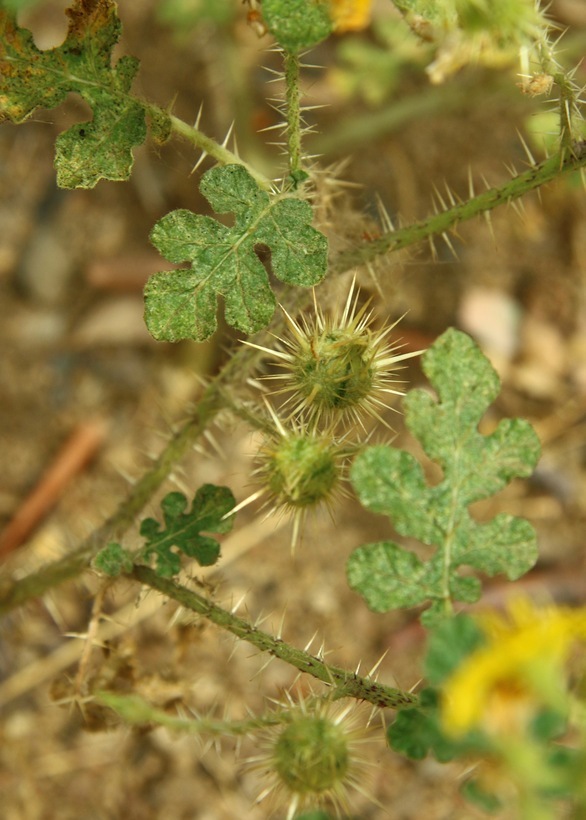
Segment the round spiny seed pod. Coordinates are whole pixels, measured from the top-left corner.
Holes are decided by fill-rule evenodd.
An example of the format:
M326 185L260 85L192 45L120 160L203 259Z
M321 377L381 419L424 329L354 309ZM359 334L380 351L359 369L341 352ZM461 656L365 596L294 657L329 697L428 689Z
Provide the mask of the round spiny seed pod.
M273 765L277 775L287 788L296 793L304 794L308 793L321 794L335 788L336 784L348 774L349 756L348 742L343 727L334 723L330 718L307 715L297 719L285 728L276 740L273 750Z
M328 698L299 699L296 703L288 692L287 703L279 704L283 709L282 723L267 730L261 741L261 753L250 762L268 780L257 802L268 798L276 805L288 804L287 818L292 818L300 811L330 802L336 814L349 812L349 793L354 788L373 800L367 789L369 763L360 748L371 742L367 732L368 718L363 709L354 702L334 703Z
M263 463L261 469L265 476L268 488L277 505L283 505L295 508L304 508L314 506L330 499L340 479L340 454L329 438L321 437L301 432L296 432L267 443L262 450Z
M268 496L266 504L272 504L272 513L291 513L293 521L292 548L296 545L307 512L323 504L329 507L336 498L344 494L342 484L346 477L346 464L351 453L355 448L345 447L336 439L331 430L318 433L296 424L286 428L276 415L273 409L268 407L275 426L274 434L268 435L259 451L254 475L265 486L251 497L258 497L266 492Z
M346 494L343 485L347 478L347 467L349 459L358 449L357 445L349 444L345 445L336 437L331 429L320 432L297 423L284 425L268 402L267 408L273 424L264 423L265 437L256 457L256 465L253 475L261 487L236 506L230 513L233 514L257 499L265 497L264 506L270 506L269 514L291 514L293 522L292 547L296 545L307 512L321 505L331 506L336 499Z
M387 426L379 412L389 408L383 399L390 395L405 395L399 387L402 383L397 377L400 362L420 354L422 351L399 352L400 346L388 343L388 336L395 325L378 330L372 328L372 313L368 311L368 304L358 309L358 296L353 283L341 315L325 316L315 302L315 317L296 320L284 312L291 335L278 341L281 349L272 350L263 347L259 349L276 357L278 364L284 372L265 378L280 380L283 386L275 393L291 393L284 406L290 408L290 416L300 419L315 429L321 426L331 427L339 422L363 424L363 416L373 416Z
M374 363L374 350L368 345L370 333L359 336L343 328L333 328L311 340L300 340L296 357L291 366L291 383L294 384L301 398L301 408L313 404L314 408L320 408L324 415L330 415L359 407L368 397L375 386L376 370Z

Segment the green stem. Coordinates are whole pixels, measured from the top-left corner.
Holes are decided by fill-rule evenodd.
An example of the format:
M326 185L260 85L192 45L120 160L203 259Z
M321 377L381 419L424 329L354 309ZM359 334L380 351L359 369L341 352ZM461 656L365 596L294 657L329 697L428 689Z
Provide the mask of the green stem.
M556 73L554 76L554 81L559 90L560 142L560 147L562 151L571 151L574 137L574 130L572 120L572 113L576 103L576 97L575 90L566 75L562 73Z
M195 126L191 126L176 116L167 114L172 131L189 141L195 147L201 150L221 164L238 164L244 167L263 190L271 190L271 180L242 160L239 156L200 131ZM165 112L154 105L144 105L151 115L165 116Z
M287 710L276 711L253 718L235 721L223 720L216 720L208 718L183 718L175 716L153 706L137 695L124 695L107 691L97 693L97 697L100 702L117 712L126 723L134 725L142 725L153 723L164 726L169 729L183 732L224 736L242 736L247 735L257 730L289 722L291 713Z
M181 459L191 445L210 423L223 405L222 390L225 385L240 383L247 378L247 365L252 359L249 350L240 350L204 394L194 416L167 446L154 466L135 486L128 499L122 502L115 514L85 540L79 548L66 557L19 580L7 579L0 582L0 615L78 575L87 568L91 559L108 541L117 540L134 522L135 518L165 479L177 461ZM575 143L570 151L558 154L535 166L499 188L491 189L438 215L398 230L373 241L364 243L355 250L341 252L332 261L330 269L334 273L340 273L389 253L454 228L458 223L513 200L567 172L577 170L586 165L586 146L582 143ZM300 297L297 308L301 308L303 301Z
M108 542L121 540L126 531L136 522L136 518L168 476L177 462L181 460L222 409L229 407L237 413L237 406L233 398L235 388L246 381L262 354L252 348L243 346L233 354L220 372L208 386L190 418L168 443L154 464L133 487L129 495L120 504L115 513L85 539L80 546L65 557L19 579L6 577L0 578L0 616L32 599L37 598L64 582L75 578L88 568L92 559ZM309 289L289 288L282 295L282 301L290 312L295 313L303 309L311 298ZM265 341L270 333L277 335L285 325L284 315L279 311L271 325L257 341ZM254 426L264 429L264 424L259 418ZM249 416L243 408L239 415Z
M289 162L289 173L293 174L301 169L301 117L299 80L300 64L298 55L285 51L284 58L286 93L287 139L287 143Z
M200 614L223 629L248 642L261 651L278 658L293 666L302 672L307 673L326 684L334 687L334 698L351 697L369 702L379 707L396 709L407 708L417 705L418 699L416 695L393 688L332 665L261 630L195 592L180 585L171 580L159 577L153 570L145 566L135 566L130 576L181 604L185 608Z
M110 541L119 541L127 530L135 523L138 515L171 472L174 466L189 450L224 406L223 392L226 384L234 385L245 377L251 362L258 357L256 351L242 347L229 361L217 377L205 391L192 416L173 437L153 465L134 486L129 496L119 505L118 509L75 550L64 557L19 580L4 578L0 584L0 615L13 609L30 599L38 597L57 585L74 578L87 568L92 558Z
M462 203L433 216L387 234L380 238L362 243L352 250L340 252L331 263L331 270L335 273L341 273L355 266L370 262L385 254L405 248L425 239L444 234L453 229L461 222L508 203L568 172L578 170L586 165L586 146L582 143L574 143L571 149L555 155L538 164L499 187L492 188Z

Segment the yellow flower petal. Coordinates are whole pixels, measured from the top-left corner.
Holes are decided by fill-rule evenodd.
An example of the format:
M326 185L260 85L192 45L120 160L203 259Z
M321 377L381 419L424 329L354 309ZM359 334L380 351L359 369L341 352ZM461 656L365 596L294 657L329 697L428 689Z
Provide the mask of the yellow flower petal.
M369 25L371 17L371 8L372 0L330 0L330 13L336 32L342 32L363 29Z
M518 599L509 606L508 616L495 613L488 613L477 618L488 642L467 657L461 665L443 685L442 720L445 730L452 735L458 735L478 726L495 733L523 727L535 712L553 695L551 682L561 696L565 690L564 664L574 643L586 639L586 609L574 610L551 607L538 609L528 599Z

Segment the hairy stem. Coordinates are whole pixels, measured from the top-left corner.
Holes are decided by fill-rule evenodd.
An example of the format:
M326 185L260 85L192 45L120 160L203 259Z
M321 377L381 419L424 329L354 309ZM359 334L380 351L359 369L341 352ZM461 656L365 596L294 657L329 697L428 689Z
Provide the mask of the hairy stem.
M284 58L286 93L287 139L287 143L289 162L289 173L293 174L301 169L301 121L299 75L300 64L298 55L285 51Z
M172 130L178 135L188 140L192 145L222 164L238 164L243 166L263 190L271 190L271 180L244 161L239 156L211 138L202 133L197 127L189 125L179 118L173 115L167 115ZM152 113L163 116L164 112L155 106L150 105L146 108Z
M389 233L377 239L362 243L353 249L339 253L333 261L331 267L336 274L350 269L354 266L370 262L387 253L405 248L425 239L444 234L462 222L514 200L566 173L586 166L586 146L582 143L574 143L571 149L555 155L538 164L499 187L492 188L460 204L413 224Z
M136 517L199 435L204 431L224 405L223 393L226 386L241 383L246 379L254 359L249 349L237 351L221 373L205 392L193 416L169 443L155 464L134 487L130 495L104 524L88 537L79 548L62 559L18 580L8 578L0 582L0 615L45 592L65 581L74 578L86 569L91 559L108 541L118 540L135 521ZM491 189L465 202L427 219L365 243L353 250L340 252L332 261L330 269L333 273L340 273L394 251L446 232L458 224L515 199L569 171L578 170L586 165L586 143L573 143L572 149L556 155L537 165L500 187ZM304 299L299 296L296 309L304 307ZM308 292L303 291L306 303L309 299Z
M75 550L64 557L17 581L7 578L0 581L0 615L33 598L39 597L52 588L77 576L87 568L92 558L108 541L118 541L135 522L139 514L170 473L177 462L185 455L223 407L223 391L226 384L235 385L239 380L239 374L247 372L257 354L249 348L242 348L237 352L205 391L192 416L172 438L153 465L134 486L128 497L121 503L115 513L98 528Z
M560 143L561 149L567 151L571 151L574 137L573 115L576 104L576 94L571 82L565 74L559 72L554 75L554 81L558 88L559 92L559 121Z
M64 582L75 578L88 568L92 559L108 542L121 540L126 531L136 522L137 517L177 464L186 454L198 438L211 424L221 409L229 408L252 423L253 414L249 414L244 408L239 409L234 399L234 388L246 382L255 365L262 356L257 350L243 346L234 353L220 372L208 386L195 408L191 417L178 431L168 443L153 465L133 487L129 494L120 504L116 512L86 538L79 547L61 559L42 567L36 571L19 579L7 577L0 578L0 616L32 599L39 597ZM304 308L311 298L309 289L287 288L282 295L288 310L294 313ZM273 334L279 334L285 323L283 315L279 311L270 328ZM268 429L260 416L254 425L260 429ZM268 331L264 331L259 341L266 337Z
M140 725L156 723L172 730L190 733L237 737L246 735L263 728L287 723L290 719L290 711L286 710L275 711L253 718L232 721L206 718L184 718L172 715L153 706L137 695L126 695L106 691L97 693L98 700L115 711L127 724Z
M130 576L181 604L185 608L200 614L218 626L253 645L258 649L282 660L303 672L309 674L334 688L334 699L349 697L367 701L377 706L398 709L414 706L419 702L416 695L393 688L332 665L261 630L195 592L167 579L159 577L150 567L136 565Z

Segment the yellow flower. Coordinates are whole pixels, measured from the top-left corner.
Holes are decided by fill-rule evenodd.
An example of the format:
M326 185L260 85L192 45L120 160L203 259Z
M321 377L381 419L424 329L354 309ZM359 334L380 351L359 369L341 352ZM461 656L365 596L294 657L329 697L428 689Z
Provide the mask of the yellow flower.
M444 684L442 699L442 720L445 731L454 736L463 734L477 726L492 734L501 734L522 731L537 711L545 705L559 707L566 703L566 677L564 665L575 642L586 639L586 610L549 607L539 609L526 599L519 599L510 604L508 614L488 613L478 618L480 626L486 637L486 643L468 656Z
M330 0L330 15L336 31L341 32L364 29L369 24L371 16L371 8L372 0Z

